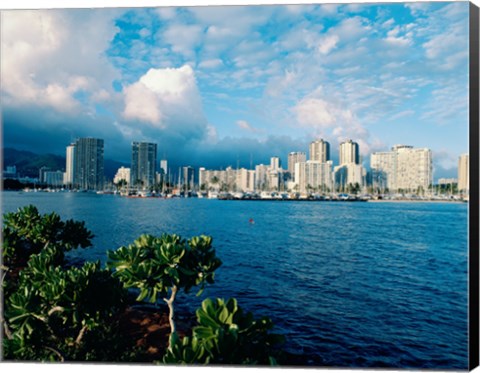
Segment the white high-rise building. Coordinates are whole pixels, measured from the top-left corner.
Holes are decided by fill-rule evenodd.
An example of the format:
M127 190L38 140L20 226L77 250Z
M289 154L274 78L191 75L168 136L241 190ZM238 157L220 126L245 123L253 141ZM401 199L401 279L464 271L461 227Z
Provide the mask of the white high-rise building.
M64 184L68 186L73 184L74 182L75 168L75 144L72 144L66 147L66 166L64 176L64 181L63 179Z
M397 145L393 147L391 152L372 153L371 158L371 165L373 180L373 186L382 189L387 188L391 191L396 191L400 190L416 192L420 190L424 192L428 191L433 182L432 175L432 153L430 149L424 148L414 148L411 146L401 145Z
M269 180L268 176L269 166L261 164L255 167L255 178L256 190L269 190Z
M127 184L130 184L131 177L129 176L131 175L130 168L126 168L122 166L118 169L114 178L113 181L114 184L118 184L121 180L125 180Z
M303 193L316 191L317 192L328 192L333 190L332 161L322 162L308 160L310 161L296 163L295 168L295 182L297 191Z
M351 139L340 144L339 149L339 159L340 165L348 164L352 163L355 164L359 164L360 157L359 156L359 147L357 143L352 141Z
M288 154L288 171L290 174L291 179L295 180L295 164L301 162L306 162L306 153L304 152L292 152Z
M366 171L362 165L353 163L347 163L334 167L334 175L335 185L337 190L345 189L346 187L350 186L356 186L358 183L358 186L362 187L365 185Z
M168 161L164 159L160 161L160 171L165 175L169 174L168 173Z
M458 166L458 190L462 192L468 193L469 191L469 155L467 154L463 154L459 157Z
M272 170L276 170L280 169L281 165L280 158L278 157L271 157L270 162L270 169Z
M327 142L322 139L320 139L312 142L309 147L309 152L310 160L313 161L317 161L325 163L326 162L330 160L330 146L328 142Z

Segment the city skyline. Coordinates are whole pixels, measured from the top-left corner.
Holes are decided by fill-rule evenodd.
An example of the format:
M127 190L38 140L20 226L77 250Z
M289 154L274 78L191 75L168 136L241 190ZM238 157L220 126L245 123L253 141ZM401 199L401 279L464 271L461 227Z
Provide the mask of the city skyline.
M436 177L456 177L457 155L468 152L468 30L463 21L468 9L467 3L410 3L406 4L379 4L129 9L59 10L4 12L2 28L2 92L5 147L64 154L64 145L79 137L92 136L105 139L105 152L109 158L128 163L131 141L157 142L161 157L179 161L171 167L190 164L195 167L242 166L267 162L271 154L282 154L284 164L289 151L308 152L310 138L329 138L332 148L351 138L358 142L364 161L374 152L389 149L399 143L432 149ZM82 24L96 34L75 32ZM338 163L338 152L332 152L333 163ZM32 26L28 31L21 26L27 22ZM35 63L41 57L42 65Z

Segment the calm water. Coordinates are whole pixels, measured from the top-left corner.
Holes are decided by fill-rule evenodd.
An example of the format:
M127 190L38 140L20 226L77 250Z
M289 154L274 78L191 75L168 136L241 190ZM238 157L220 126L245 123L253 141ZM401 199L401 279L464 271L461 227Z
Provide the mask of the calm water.
M225 264L216 273L216 282L198 299L192 293L177 300L193 311L206 296L236 297L242 307L259 316L267 315L273 319L277 331L287 337L286 350L305 356L305 364L326 366L397 367L448 369L466 369L468 356L467 331L467 204L441 203L331 203L228 201L200 199L128 199L115 196L67 193L29 193L3 192L3 212L11 211L28 204L35 204L42 213L55 211L65 219L85 220L88 228L95 233L94 248L77 251L74 256L91 260L106 260L105 250L128 244L143 233L158 235L164 232L177 233L185 237L201 234L213 235L217 254ZM248 224L251 217L256 224Z

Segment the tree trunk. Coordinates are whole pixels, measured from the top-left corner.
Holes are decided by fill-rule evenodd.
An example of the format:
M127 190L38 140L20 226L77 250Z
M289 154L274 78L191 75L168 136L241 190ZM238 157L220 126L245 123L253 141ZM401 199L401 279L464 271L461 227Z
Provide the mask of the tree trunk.
M169 321L171 330L170 337L176 331L174 319L174 308L173 303L175 299L178 289L176 285L174 285L171 290L171 295L169 299L164 298L164 300L167 304L169 308Z

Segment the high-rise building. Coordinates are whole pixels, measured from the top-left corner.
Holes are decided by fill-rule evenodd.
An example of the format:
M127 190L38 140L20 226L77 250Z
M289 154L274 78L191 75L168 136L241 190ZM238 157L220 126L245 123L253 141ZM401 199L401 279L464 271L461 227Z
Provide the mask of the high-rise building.
M306 162L306 153L304 152L292 152L288 154L288 171L290 174L291 179L295 179L295 164L301 162Z
M44 181L46 185L54 187L60 187L63 185L64 177L64 173L61 171L46 171L44 174Z
M132 157L130 174L131 180L131 185L135 187L140 187L147 188L155 184L155 175L157 159L157 144L145 142L132 142Z
M270 162L270 169L273 170L279 170L281 166L280 158L278 157L271 157Z
M256 190L269 190L269 180L268 176L269 168L267 165L261 164L260 165L256 165L255 170L255 180Z
M182 170L182 174L183 185L185 185L186 190L192 190L194 185L194 171L193 167L189 166L184 166Z
M75 180L74 181L75 171L75 157L76 147L74 143L73 143L66 147L66 165L64 179L64 184L68 186L69 185L73 185Z
M340 144L339 149L339 161L340 165L348 164L351 163L355 164L359 164L360 157L359 156L359 147L357 143L352 141L351 139Z
M326 162L330 160L330 144L322 139L319 140L315 141L313 141L310 145L309 150L310 160L313 161L317 161L325 163Z
M168 161L166 159L162 159L160 162L160 171L165 175L169 174L168 173Z
M88 138L80 138L75 141L74 145L75 149L74 154L74 185L80 189L89 190L102 190L104 183L104 139Z
M337 191L341 190L345 191L347 187L352 186L356 186L358 183L358 186L363 187L365 184L366 174L366 170L362 165L353 163L345 163L347 164L342 164L334 168L334 176L335 186Z
M131 176L130 168L126 168L122 166L118 169L114 178L113 181L114 184L118 184L121 180L125 180L127 184L130 184Z
M458 166L458 190L462 192L468 193L469 191L469 155L467 154L463 154L459 157Z
M382 189L387 188L391 191L396 191L400 190L417 192L420 188L425 192L429 189L433 182L432 175L432 153L430 149L424 148L414 148L411 146L401 145L397 145L393 147L391 152L372 153L371 158L371 166L374 186Z
M327 192L332 191L333 187L332 168L333 162L331 161L324 162L308 160L310 161L296 163L295 168L295 182L297 191L302 193L309 192Z

